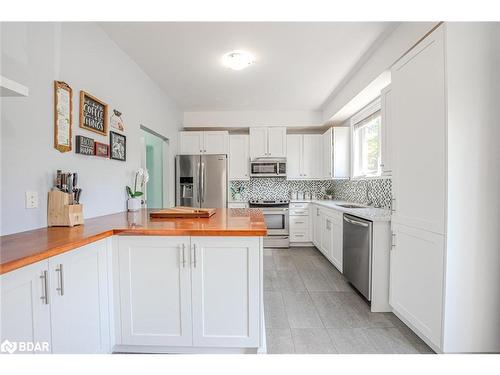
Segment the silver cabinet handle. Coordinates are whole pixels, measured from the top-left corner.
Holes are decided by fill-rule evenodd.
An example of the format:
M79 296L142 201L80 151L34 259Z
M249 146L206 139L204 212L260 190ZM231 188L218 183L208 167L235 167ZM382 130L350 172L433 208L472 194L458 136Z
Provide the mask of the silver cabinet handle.
M395 212L396 211L395 206L396 198L392 198L391 201L392 202L391 207L391 212Z
M185 253L185 244L182 244L181 251L181 263L183 268L185 268L186 264Z
M303 224L306 222L302 221L295 221L295 224Z
M56 289L60 294L62 297L64 294L64 283L63 268L63 264L58 264L60 265L56 268L56 272L60 273L59 274L59 285Z
M331 221L329 220L326 221L326 226L327 230L331 230Z
M396 240L396 234L394 233L391 234L392 238L391 243L391 247L394 248L396 247L396 243L395 238Z
M48 289L48 273L45 269L40 276L41 281L42 279L42 284L43 294L40 298L42 301L43 299L44 304L49 304Z
M197 253L196 244L193 244L193 255L192 259L193 267L196 268L197 262Z

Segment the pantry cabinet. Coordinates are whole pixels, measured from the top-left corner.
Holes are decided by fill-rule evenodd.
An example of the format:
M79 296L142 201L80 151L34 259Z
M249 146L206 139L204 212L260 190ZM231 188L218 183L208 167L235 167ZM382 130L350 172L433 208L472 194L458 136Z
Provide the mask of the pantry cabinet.
M322 158L321 154L322 148L322 139L320 134L313 134L297 135L287 135L287 179L292 180L299 180L322 179Z
M253 159L261 157L267 157L282 158L286 157L286 127L251 127L249 131L250 137L250 158Z
M183 155L218 154L229 154L229 135L227 131L183 131L179 133L179 147L178 154Z
M1 284L2 340L47 343L52 353L60 354L67 353L79 354L108 353L110 348L108 281L106 241L103 240L19 269L1 276Z
M249 166L250 162L249 151L249 135L239 135L229 135L229 180L249 180Z
M194 347L255 348L260 346L261 270L261 239L257 237L185 237L119 236L116 264L120 266L116 276L120 304L116 318L118 323L117 350L143 346L168 347Z
M350 174L350 127L332 127L322 134L321 139L321 157L321 175L323 179L344 178L349 178Z

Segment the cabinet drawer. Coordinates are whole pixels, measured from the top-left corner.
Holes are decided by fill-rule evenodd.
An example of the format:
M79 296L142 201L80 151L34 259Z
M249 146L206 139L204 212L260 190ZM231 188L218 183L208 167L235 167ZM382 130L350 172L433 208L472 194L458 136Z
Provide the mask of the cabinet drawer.
M293 230L300 230L307 231L309 227L309 217L307 216L301 216L293 217L294 216L290 217L290 228Z
M309 242L310 240L308 233L305 231L295 231L290 233L290 242Z
M297 208L307 209L309 207L309 203L305 202L293 202L289 204L290 209Z
M307 208L291 208L289 212L289 215L292 216L308 216L309 214L309 209Z

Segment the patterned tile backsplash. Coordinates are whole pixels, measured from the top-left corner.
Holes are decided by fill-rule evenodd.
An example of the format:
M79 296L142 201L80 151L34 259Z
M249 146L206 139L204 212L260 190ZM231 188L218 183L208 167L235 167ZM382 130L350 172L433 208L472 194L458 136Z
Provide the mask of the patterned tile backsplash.
M332 187L334 191L334 199L360 203L366 203L366 190L368 186L369 196L375 207L390 208L391 202L391 179L347 180L326 180L294 181L278 178L253 178L249 181L230 181L230 187L235 189L242 188L241 195L241 200L246 201L250 199L289 199L292 192L296 191L311 192L316 199L323 199L325 195L325 190ZM231 198L235 199L231 189Z

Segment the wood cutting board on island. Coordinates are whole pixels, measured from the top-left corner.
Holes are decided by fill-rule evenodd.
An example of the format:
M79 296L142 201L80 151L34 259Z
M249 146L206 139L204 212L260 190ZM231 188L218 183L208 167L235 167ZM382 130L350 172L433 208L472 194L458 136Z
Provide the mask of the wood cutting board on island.
M208 218L216 213L216 208L197 208L181 206L177 206L173 208L163 209L159 210L150 212L150 218L153 219L176 218Z

